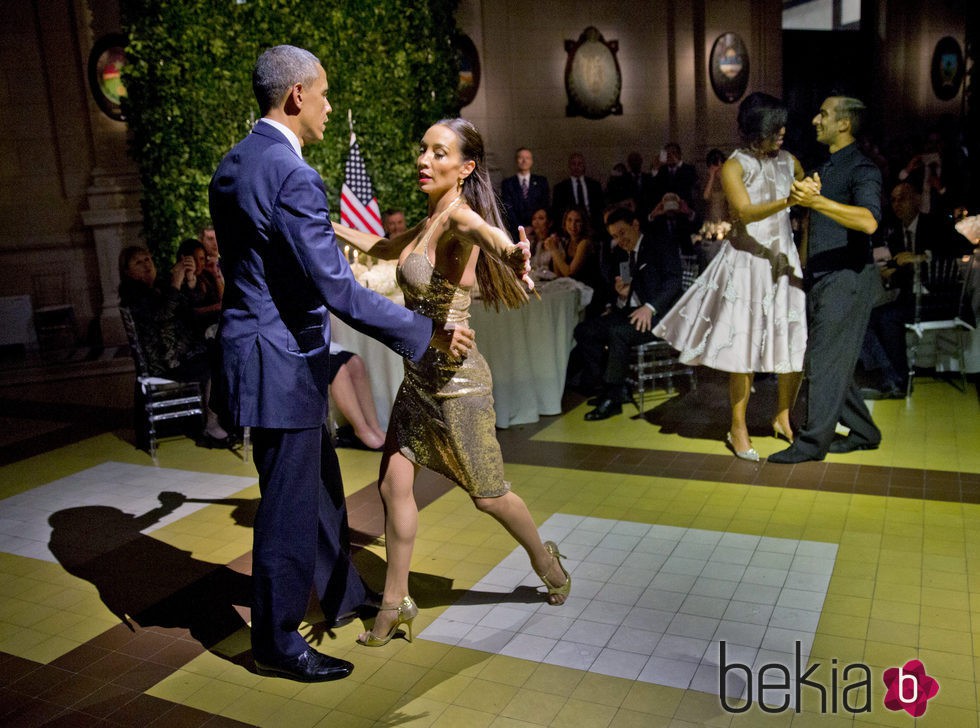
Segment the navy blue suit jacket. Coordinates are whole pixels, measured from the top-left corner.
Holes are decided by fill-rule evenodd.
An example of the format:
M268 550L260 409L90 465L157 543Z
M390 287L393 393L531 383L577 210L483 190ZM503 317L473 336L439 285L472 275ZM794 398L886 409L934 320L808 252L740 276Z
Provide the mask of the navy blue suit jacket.
M508 230L515 241L518 239L518 226L524 226L529 232L531 217L536 210L541 208L548 209L550 215L550 190L547 178L541 175L531 174L528 187L528 196L525 200L517 175L506 178L501 182L501 199L506 213Z
M262 121L224 157L212 179L209 192L211 214L222 258L225 286L220 332L223 376L230 409L238 425L282 429L321 427L327 412L330 327L329 311L370 337L377 338L401 355L417 361L424 353L433 333L431 321L359 285L337 243L329 217L325 188L319 174L298 155L280 130Z

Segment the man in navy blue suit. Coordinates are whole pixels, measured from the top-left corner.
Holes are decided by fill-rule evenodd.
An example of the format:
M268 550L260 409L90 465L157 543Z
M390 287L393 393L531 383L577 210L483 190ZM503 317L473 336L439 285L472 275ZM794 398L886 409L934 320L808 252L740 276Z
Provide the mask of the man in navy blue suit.
M516 174L503 180L501 184L501 198L506 214L508 232L515 241L519 238L518 227L523 226L530 232L531 216L540 208L549 209L550 203L550 192L548 180L544 176L530 173L533 166L533 155L530 149L521 146L515 153Z
M334 237L322 178L302 159L302 146L322 140L329 106L325 71L313 53L290 46L277 46L260 55L253 73L253 88L263 116L251 133L224 157L210 184L210 206L226 280L220 329L223 383L236 424L251 427L261 498L254 528L253 559L252 649L258 674L315 682L343 678L353 670L351 663L324 655L309 647L298 631L313 588L329 621L357 609L368 599L365 586L350 559L345 503L338 462L325 426L331 313L410 359L420 360L429 345L460 356L473 344L471 330L438 325L358 285Z

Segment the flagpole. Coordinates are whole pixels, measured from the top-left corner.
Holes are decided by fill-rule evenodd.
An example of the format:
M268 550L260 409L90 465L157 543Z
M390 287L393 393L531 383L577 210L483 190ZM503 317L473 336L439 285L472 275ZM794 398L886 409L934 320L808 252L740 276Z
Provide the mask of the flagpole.
M352 109L349 108L347 112L347 117L350 133L350 145L353 145L356 139L354 131L354 124L352 116Z

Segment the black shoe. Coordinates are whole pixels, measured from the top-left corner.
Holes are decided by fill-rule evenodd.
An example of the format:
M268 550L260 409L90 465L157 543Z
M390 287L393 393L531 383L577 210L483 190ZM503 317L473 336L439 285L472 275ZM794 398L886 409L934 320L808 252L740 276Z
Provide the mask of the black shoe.
M295 657L282 659L275 662L265 662L255 659L255 667L257 674L269 677L280 677L308 683L329 681L341 679L350 675L353 669L353 664L347 661L325 655L316 651L312 647L308 647L306 651Z
M353 609L337 616L332 624L332 628L339 628L347 625L359 618L363 620L375 616L381 607L382 599L382 595L372 591L366 592L364 601Z
M881 390L869 387L859 389L860 396L866 400L905 399L905 390L897 387L891 387Z
M203 447L209 449L231 449L237 444L236 437L229 435L223 438L218 438L208 433L204 432L199 435L195 442L198 447Z
M848 437L836 439L832 441L828 449L829 452L835 454L845 454L856 451L869 450L873 450L878 449L880 443L863 442L849 436Z
M824 455L818 455L808 454L794 444L784 450L775 453L767 457L767 462L781 464L793 464L810 461L823 461Z
M594 421L603 420L618 414L622 413L622 407L621 403L614 399L607 396L600 401L596 408L585 414L585 420L590 421Z

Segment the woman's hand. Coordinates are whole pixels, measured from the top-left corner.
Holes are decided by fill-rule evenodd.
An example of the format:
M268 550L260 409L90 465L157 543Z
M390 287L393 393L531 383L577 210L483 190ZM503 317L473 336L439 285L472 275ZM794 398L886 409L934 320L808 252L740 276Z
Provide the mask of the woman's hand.
M515 272L527 286L529 291L534 289L534 282L530 275L531 267L530 258L531 260L530 244L523 226L518 226L519 240L515 247L510 253L507 258L507 263Z

